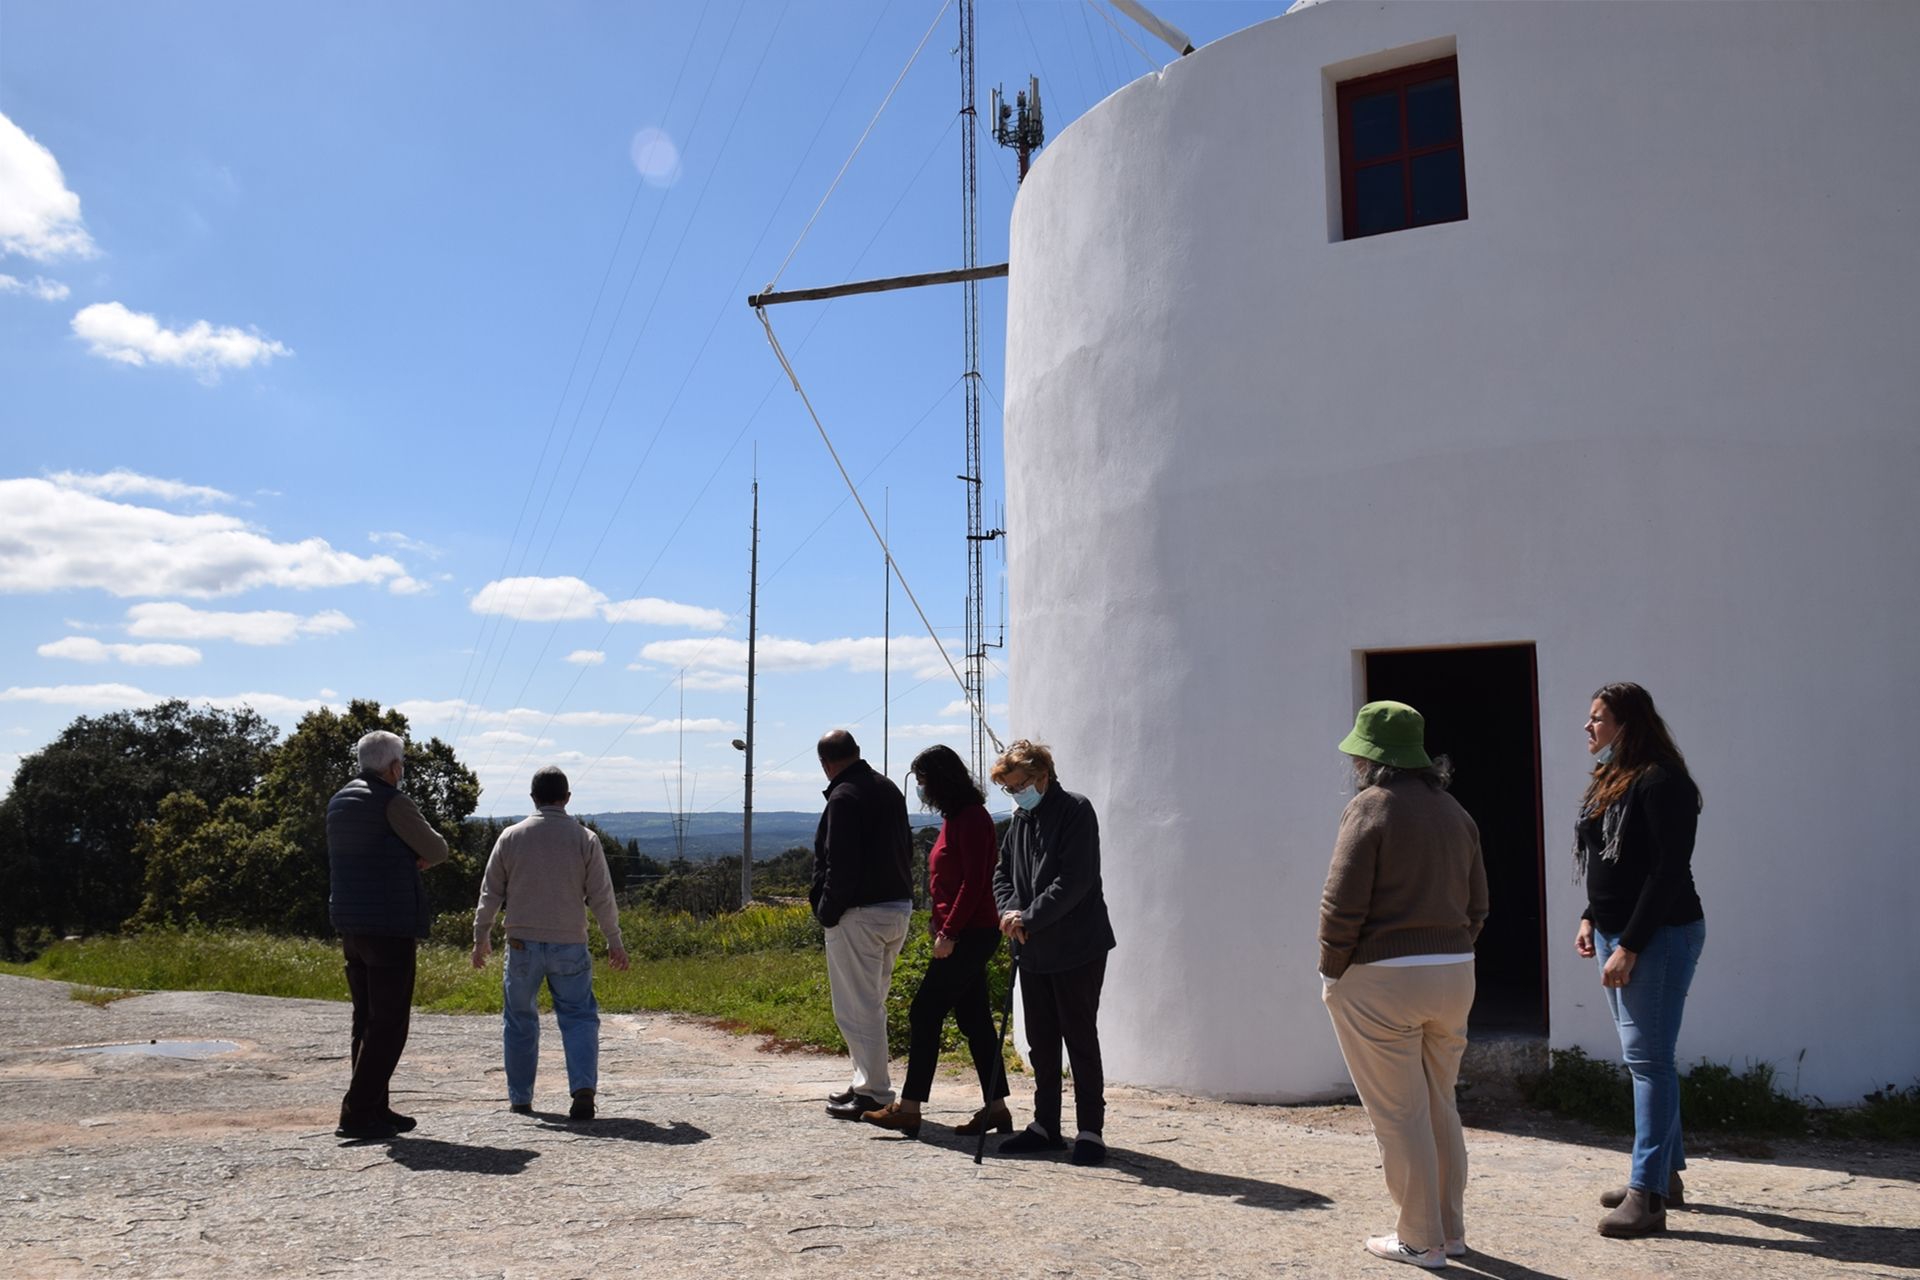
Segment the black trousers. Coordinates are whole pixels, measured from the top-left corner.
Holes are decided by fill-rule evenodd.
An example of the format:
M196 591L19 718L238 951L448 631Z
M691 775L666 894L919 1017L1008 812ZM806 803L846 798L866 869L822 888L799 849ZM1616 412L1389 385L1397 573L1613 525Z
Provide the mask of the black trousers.
M1034 1121L1051 1134L1063 1137L1060 1126L1062 1103L1062 1042L1073 1074L1077 1129L1099 1134L1104 1126L1104 1072L1097 1030L1097 1019L1107 957L1103 952L1097 959L1072 969L1051 973L1033 973L1022 967L1019 978L1030 1062L1035 1080Z
M416 938L346 933L342 938L346 976L352 1000L351 1051L352 1077L340 1111L342 1124L372 1124L384 1118L389 1108L389 1083L407 1041L416 970Z
M910 1052L902 1098L924 1103L929 1097L947 1013L952 1012L959 1031L966 1038L986 1103L1008 1096L1009 1091L1000 1052L1000 1037L994 1022L987 981L987 967L999 944L1001 934L993 927L964 930L955 939L955 949L948 957L932 959L909 1008Z

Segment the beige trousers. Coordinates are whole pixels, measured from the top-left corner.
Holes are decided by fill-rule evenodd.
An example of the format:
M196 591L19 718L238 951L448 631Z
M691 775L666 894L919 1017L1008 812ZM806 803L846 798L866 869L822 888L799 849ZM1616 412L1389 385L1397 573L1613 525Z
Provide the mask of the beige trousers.
M1353 966L1322 993L1345 1061L1375 1133L1388 1189L1399 1211L1397 1234L1402 1243L1421 1250L1441 1248L1446 1240L1464 1238L1463 1202L1467 1171L1467 1155L1454 1095L1475 988L1473 963L1405 967Z
M825 946L832 1007L836 1022L848 1046L853 1069L850 1088L884 1106L897 1098L890 1080L886 1005L896 961L903 948L910 921L908 910L886 907L863 906L846 909L837 925L825 929Z

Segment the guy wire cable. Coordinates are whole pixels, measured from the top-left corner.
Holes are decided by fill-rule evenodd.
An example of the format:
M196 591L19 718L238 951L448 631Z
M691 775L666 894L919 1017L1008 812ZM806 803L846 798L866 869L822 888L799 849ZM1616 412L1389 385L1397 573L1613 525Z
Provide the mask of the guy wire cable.
M975 699L898 565L885 538L878 528L839 456L826 429L799 380L778 340L764 307L756 307L755 311L779 362L800 398L861 513L899 583L969 704L980 718L981 724L996 751L1004 751L1004 745L986 720L983 708Z

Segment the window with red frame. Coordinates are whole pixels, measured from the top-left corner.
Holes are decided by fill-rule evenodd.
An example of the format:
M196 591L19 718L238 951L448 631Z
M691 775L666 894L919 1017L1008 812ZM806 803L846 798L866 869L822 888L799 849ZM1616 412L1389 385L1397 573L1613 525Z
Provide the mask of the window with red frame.
M1337 90L1344 238L1352 239L1413 227L1466 219L1468 215L1464 174L1456 58L1447 58L1343 83Z

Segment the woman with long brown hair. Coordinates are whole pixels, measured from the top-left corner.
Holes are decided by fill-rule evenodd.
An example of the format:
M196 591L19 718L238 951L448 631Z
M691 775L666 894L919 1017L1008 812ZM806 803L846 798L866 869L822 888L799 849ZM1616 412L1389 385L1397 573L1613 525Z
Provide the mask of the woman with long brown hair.
M970 1047L985 1105L956 1132L972 1135L995 1129L1010 1133L1014 1125L1005 1101L1008 1087L989 996L987 968L1001 941L993 885L997 854L996 834L981 789L957 754L944 744L921 751L911 763L921 809L935 809L944 816L940 833L929 854L928 889L933 955L909 1009L911 1042L905 1083L899 1100L861 1116L867 1122L914 1136L920 1131L922 1104L928 1100L948 1011Z
M1633 682L1607 684L1594 693L1585 732L1593 764L1576 827L1575 870L1584 877L1589 899L1574 944L1579 955L1596 959L1633 1085L1635 1133L1630 1177L1626 1185L1601 1196L1611 1211L1598 1224L1603 1236L1640 1236L1665 1230L1666 1209L1682 1204L1681 1169L1685 1168L1675 1051L1686 998L1705 941L1704 915L1690 869L1702 797L1648 691Z

